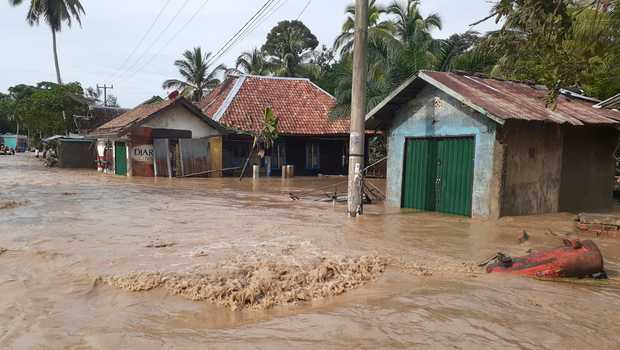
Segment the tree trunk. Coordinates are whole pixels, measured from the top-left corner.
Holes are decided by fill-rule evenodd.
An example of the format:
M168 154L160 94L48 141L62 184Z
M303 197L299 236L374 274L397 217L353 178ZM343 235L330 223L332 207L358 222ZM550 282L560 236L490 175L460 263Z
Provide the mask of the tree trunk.
M60 72L58 55L57 50L56 30L52 29L53 47L53 51L55 67L57 79L57 82L60 86L62 83Z
M52 28L53 47L53 51L55 67L57 79L57 84L62 85L61 75L60 74L59 61L58 57L57 48L56 31ZM64 109L63 108L62 114L63 120L65 123L65 134L68 135L68 130L66 127L66 113Z

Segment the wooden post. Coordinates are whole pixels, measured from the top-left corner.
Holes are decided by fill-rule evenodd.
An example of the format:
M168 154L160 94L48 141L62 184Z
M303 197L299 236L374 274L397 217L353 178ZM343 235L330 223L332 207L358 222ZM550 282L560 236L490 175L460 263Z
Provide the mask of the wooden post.
M355 217L363 213L362 191L364 155L366 100L367 45L368 23L368 0L356 0L355 15L354 53L353 64L351 116L351 122L349 156L348 210L348 216Z

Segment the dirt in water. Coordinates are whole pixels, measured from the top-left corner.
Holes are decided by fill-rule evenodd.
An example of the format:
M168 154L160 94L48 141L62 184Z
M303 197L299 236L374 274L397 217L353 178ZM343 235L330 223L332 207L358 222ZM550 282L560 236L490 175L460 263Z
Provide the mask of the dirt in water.
M5 209L12 209L27 205L31 202L24 200L20 201L12 200L0 200L0 210Z
M228 307L234 310L244 308L267 308L277 305L296 304L341 294L373 279L385 270L387 260L373 256L365 256L356 258L346 257L338 260L322 258L312 264L300 266L293 266L274 261L263 261L256 263L228 263L215 265L212 273L199 274L195 272L182 274L174 273L136 273L125 276L102 277L102 281L115 287L135 292L149 291L160 287L175 295L179 295L194 301L207 301Z
M236 179L146 179L105 176L93 171L72 171L45 168L33 157L22 155L0 160L0 190L2 200L28 201L27 205L0 211L0 247L11 247L0 258L0 349L168 349L172 348L273 349L427 348L506 349L616 348L620 341L620 240L595 238L606 259L610 280L550 282L486 274L476 264L499 251L515 256L541 249L560 246L562 237L575 237L573 215L567 214L505 219L493 222L369 206L363 218L347 219L344 206L307 200L291 201L287 193L338 184L342 178L240 181Z

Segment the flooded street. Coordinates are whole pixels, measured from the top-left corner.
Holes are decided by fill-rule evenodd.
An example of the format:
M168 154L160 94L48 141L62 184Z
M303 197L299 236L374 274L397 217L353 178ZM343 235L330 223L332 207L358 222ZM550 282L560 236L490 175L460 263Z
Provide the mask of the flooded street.
M552 282L486 274L475 264L500 250L514 256L563 244L551 231L562 236L574 232L573 214L506 219L492 222L366 206L366 215L355 220L346 218L344 205L309 200L291 201L287 193L339 183L345 178L259 179L158 179L113 177L90 171L47 169L30 155L0 157L0 249L0 285L0 349L340 349L361 348L550 349L573 348L613 349L620 345L620 240L597 238L610 280ZM516 240L524 229L531 235L523 245ZM344 278L331 278L337 270Z

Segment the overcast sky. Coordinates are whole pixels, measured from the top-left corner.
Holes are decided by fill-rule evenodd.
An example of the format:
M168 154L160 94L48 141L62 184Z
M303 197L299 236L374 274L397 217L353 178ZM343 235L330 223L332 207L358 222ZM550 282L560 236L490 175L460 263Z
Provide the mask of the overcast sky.
M263 4L264 0L205 0L176 0L171 0L149 35L123 69L119 71L168 0L82 0L86 12L82 27L65 28L58 36L61 71L64 82L79 81L85 87L106 83L115 85L113 91L122 106L131 107L155 95L164 95L161 85L165 79L178 77L172 62L186 49L199 46L208 51L217 51ZM27 5L11 8L6 0L0 0L0 36L3 49L0 67L0 91L4 92L11 86L21 83L33 84L40 81L55 81L51 45L51 34L48 26L31 27L24 21ZM444 27L436 36L443 37L466 31L471 23L486 16L491 6L490 0L423 0L423 15L437 11L443 19ZM345 18L344 9L352 0L312 0L301 18L323 44L331 45L338 34ZM269 30L280 20L297 18L309 0L282 0L282 6L220 60L223 64L232 65L236 56L241 52L262 45ZM481 32L496 29L492 20L475 28ZM377 0L387 4L387 0ZM185 26L194 15L194 19Z

